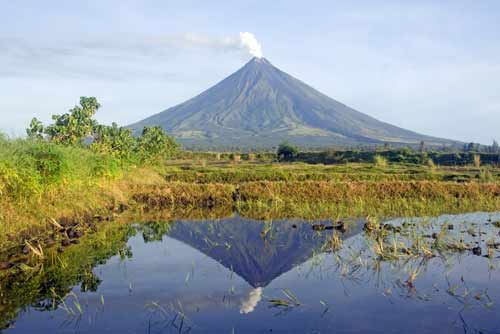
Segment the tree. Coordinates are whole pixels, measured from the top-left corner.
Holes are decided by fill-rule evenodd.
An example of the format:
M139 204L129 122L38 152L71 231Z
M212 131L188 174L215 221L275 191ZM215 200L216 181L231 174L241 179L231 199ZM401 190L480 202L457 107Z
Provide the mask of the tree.
M109 154L117 158L130 160L137 145L137 140L133 136L131 130L120 127L114 122L111 126L101 125L95 125L93 133L94 140L91 146L92 150L96 151L96 152Z
M29 139L38 140L39 140L43 139L44 127L41 121L40 122L37 118L33 118L30 123L29 127L26 130L27 135Z
M298 151L297 147L285 141L280 144L277 151L278 159L281 160L289 160L297 155Z
M49 136L49 140L66 145L72 145L81 144L84 138L91 135L94 128L97 124L93 117L100 106L95 97L80 97L80 106L76 106L67 113L62 115L53 115L52 118L55 122L46 128L45 133Z
M178 150L179 146L172 137L168 136L160 126L153 127L144 127L142 135L138 140L137 151L139 158L143 161L150 160L161 157L168 158L172 157Z

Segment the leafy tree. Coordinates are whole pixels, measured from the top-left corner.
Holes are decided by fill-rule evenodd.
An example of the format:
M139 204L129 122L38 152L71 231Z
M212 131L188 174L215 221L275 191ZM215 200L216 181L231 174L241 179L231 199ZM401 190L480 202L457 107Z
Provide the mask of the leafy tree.
M178 150L179 146L172 137L168 136L160 126L153 127L144 127L142 135L138 140L137 151L139 158L143 161L150 160L161 157L168 158L172 157Z
M62 115L53 115L52 118L55 122L55 123L47 127L45 131L51 141L67 145L72 145L81 144L84 138L91 135L94 128L97 124L93 117L100 106L95 97L80 97L80 106L76 106L67 113Z
M133 136L131 130L120 127L114 122L111 126L101 125L94 126L94 140L91 146L92 150L96 151L96 152L109 154L116 158L129 160L131 159L137 144L137 140Z
M298 152L298 148L295 146L285 141L280 144L277 151L278 158L281 160L288 160L296 156Z
M44 127L41 121L40 122L37 118L33 118L30 123L29 127L25 130L27 134L29 139L39 140L43 139Z

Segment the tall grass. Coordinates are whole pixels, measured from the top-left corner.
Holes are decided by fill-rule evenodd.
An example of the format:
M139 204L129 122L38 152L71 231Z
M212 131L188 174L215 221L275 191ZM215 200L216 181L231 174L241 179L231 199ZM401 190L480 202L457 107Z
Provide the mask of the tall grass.
M18 201L26 201L37 200L45 193L57 187L66 186L91 180L100 177L115 177L119 176L122 166L119 161L109 156L103 156L82 148L64 146L42 142L38 142L23 140L6 140L5 138L0 141L0 189L2 195Z
M23 244L17 237L21 231L26 231L28 235L33 234L40 229L46 228L48 218L57 218L61 216L75 216L108 204L111 198L108 194L113 188L104 189L102 183L117 179L127 170L127 166L120 161L110 156L101 155L84 148L63 146L39 141L19 140L9 140L3 136L0 140L0 250L4 250L9 239Z

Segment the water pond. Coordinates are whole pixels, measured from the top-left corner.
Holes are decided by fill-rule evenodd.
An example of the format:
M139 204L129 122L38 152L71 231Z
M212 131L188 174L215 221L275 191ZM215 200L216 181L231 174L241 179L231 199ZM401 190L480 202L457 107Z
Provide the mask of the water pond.
M4 333L344 333L499 333L500 259L499 212L450 215L433 218L393 219L377 224L359 220L346 220L341 222L289 220L262 222L236 216L218 220L209 220L139 223L127 227L127 232L120 234L120 247L110 247L103 239L75 245L73 253L58 255L32 273L3 284L0 314ZM72 276L68 272L87 256L98 258ZM61 279L55 278L66 274L73 278Z

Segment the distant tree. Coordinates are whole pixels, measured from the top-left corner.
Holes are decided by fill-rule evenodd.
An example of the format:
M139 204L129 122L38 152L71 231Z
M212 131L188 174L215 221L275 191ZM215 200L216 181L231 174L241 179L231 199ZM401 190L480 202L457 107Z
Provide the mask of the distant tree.
M492 143L491 149L492 153L500 153L500 147L497 141L495 140L493 140L493 145Z
M280 144L277 151L277 155L280 161L281 160L288 160L296 156L298 152L298 148L295 146L285 141Z
M161 157L167 158L171 158L178 150L179 146L172 137L168 136L160 126L156 126L154 127L144 127L142 135L138 140L137 148L137 152L140 159L144 161L153 159Z
M29 127L26 130L27 135L29 139L38 140L39 140L43 139L44 127L41 121L40 122L37 118L33 118L30 123Z
M68 113L61 115L53 115L54 124L50 125L45 129L45 133L48 135L50 140L59 143L66 145L72 145L81 144L84 138L91 135L94 128L97 124L93 117L100 106L95 97L80 97L80 105L73 108Z
M422 154L425 150L425 142L423 141L421 141L419 145L420 154L421 152Z

